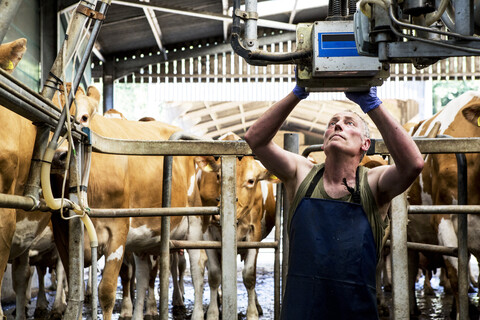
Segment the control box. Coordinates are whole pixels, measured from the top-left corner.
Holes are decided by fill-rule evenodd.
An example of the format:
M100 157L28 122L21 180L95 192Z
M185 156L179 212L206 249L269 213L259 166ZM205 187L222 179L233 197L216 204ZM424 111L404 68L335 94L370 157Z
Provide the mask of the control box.
M388 64L383 64L375 57L359 56L356 46L353 21L319 21L309 24L298 24L297 29L297 50L312 50L312 59L296 66L299 85L306 87L308 91L363 91L372 86L380 86L389 75Z

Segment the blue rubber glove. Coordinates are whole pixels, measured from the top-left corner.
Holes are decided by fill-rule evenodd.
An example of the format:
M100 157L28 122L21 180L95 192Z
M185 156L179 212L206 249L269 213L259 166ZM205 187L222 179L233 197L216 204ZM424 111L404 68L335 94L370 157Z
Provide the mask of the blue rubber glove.
M356 103L361 107L362 111L366 113L378 107L382 102L377 96L377 88L371 86L370 91L360 92L345 92L346 97L352 101Z
M293 90L294 95L299 99L301 100L305 99L309 96L309 92L306 92L304 87L301 87L297 84Z

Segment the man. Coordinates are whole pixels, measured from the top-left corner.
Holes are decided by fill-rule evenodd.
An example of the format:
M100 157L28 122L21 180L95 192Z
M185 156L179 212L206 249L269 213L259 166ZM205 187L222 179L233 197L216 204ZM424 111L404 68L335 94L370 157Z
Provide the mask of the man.
M332 117L326 128L323 147L326 157L325 164L315 165L302 156L286 151L271 141L296 104L309 95L298 84L293 91L266 111L247 131L245 139L262 163L284 183L291 206L288 224L290 246L289 269L282 309L282 320L311 319L320 320L341 319L378 319L375 291L375 269L386 224L387 211L392 199L406 190L422 170L424 162L416 145L407 133L386 109L376 95L376 87L365 93L346 93L348 98L359 105L371 117L381 134L396 164L368 169L358 165L371 143L368 134L368 126L359 115L351 111L340 112Z

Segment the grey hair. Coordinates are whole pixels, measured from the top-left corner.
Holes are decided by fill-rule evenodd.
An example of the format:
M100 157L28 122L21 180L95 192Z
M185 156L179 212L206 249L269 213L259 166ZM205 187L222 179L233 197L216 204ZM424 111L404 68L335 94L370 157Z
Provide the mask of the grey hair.
M362 120L364 129L364 138L370 138L370 131L368 122L360 115L356 112L352 110L348 109L343 111L346 112L352 113L356 115Z

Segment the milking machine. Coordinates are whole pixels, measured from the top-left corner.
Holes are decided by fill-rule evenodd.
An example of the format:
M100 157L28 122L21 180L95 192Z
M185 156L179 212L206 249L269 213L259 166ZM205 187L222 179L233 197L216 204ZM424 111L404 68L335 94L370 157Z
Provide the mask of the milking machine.
M325 21L316 21L298 24L296 32L296 51L285 53L271 53L258 49L256 0L245 0L245 9L241 9L239 0L235 0L231 41L234 51L252 65L285 64L295 64L297 71L297 81L309 91L362 91L371 86L379 86L388 78L391 63L411 63L418 69L424 68L441 59L458 56L475 56L480 54L480 38L476 36L480 31L480 0L329 0L328 15Z

